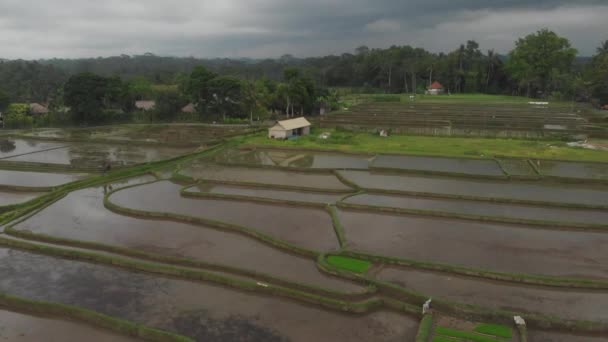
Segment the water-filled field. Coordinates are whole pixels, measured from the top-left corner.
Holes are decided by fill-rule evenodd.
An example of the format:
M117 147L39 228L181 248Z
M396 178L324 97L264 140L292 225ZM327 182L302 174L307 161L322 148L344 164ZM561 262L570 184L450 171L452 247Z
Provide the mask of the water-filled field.
M504 324L517 334L511 315L530 317L528 341L602 341L608 332L607 304L608 185L560 178L599 179L605 176L602 168L592 175L585 164L574 164L552 172L524 159L460 159L427 157L358 155L289 150L219 148L201 152L210 146L180 143L204 130L187 128L176 135L176 125L149 130L128 128L90 128L88 132L36 131L37 138L73 140L33 146L20 137L21 156L7 155L0 174L0 220L4 234L0 234L0 303L0 336L23 336L33 341L43 335L65 340L93 334L101 340L132 341L111 327L64 319L65 307L40 313L44 318L29 316L1 301L4 295L69 305L202 341L413 341L419 327L422 303L432 296L437 319L432 327L473 328L472 322ZM124 167L96 173L60 173L44 164L90 167L102 160L111 160ZM32 326L31 335L21 335L25 326ZM43 194L36 187L52 195L29 201ZM65 184L83 178L86 182ZM148 144L134 144L148 138Z

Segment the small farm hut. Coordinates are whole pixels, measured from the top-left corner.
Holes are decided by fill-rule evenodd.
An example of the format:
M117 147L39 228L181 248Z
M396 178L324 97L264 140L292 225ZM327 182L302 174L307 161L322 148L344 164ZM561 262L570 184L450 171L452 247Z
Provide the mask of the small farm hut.
M438 95L443 94L445 90L443 85L437 81L434 81L427 90L427 94L432 95Z
M308 120L301 116L300 118L278 121L274 126L269 129L268 137L275 139L287 139L296 136L302 136L310 134L310 130L311 124Z
M30 103L29 106L29 113L32 115L39 115L48 114L49 111L48 108L38 103Z
M154 109L156 105L155 101L151 100L141 100L135 102L135 107L137 110L146 111L152 110Z

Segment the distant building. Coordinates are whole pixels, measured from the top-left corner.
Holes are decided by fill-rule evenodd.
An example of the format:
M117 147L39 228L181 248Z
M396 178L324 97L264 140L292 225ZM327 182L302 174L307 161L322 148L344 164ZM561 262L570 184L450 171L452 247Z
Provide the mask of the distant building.
M32 115L41 115L48 114L49 112L48 108L38 103L30 103L29 106L29 113Z
M195 105L193 103L189 103L180 110L184 113L194 113L196 112Z
M135 107L137 110L146 111L153 110L155 107L155 101L151 100L141 100L135 102Z
M430 95L438 95L443 94L445 90L442 84L437 81L433 82L429 88L428 88L426 93Z
M294 136L300 136L309 135L310 131L311 123L303 117L279 121L273 126L269 130L268 138L276 139L287 139Z

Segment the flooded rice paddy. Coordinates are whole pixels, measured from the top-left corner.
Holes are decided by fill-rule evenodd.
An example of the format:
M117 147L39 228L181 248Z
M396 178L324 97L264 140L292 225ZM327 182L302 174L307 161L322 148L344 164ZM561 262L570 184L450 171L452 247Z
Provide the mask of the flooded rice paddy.
M104 266L43 256L0 248L0 291L18 296L78 306L106 314L189 336L198 341L356 341L412 341L416 333L418 320L390 312L377 312L362 316L345 315L282 299L251 294L206 284L157 277Z
M115 334L109 331L98 329L84 324L80 324L66 320L61 320L38 317L25 314L2 310L0 310L0 340L7 341L32 342L48 341L51 342L75 342L79 341L102 342L134 342L140 340Z
M296 245L305 248L321 251L330 251L338 248L338 243L329 213L322 209L291 206L282 206L226 200L204 199L193 199L181 197L180 193L181 186L167 181L164 181L127 189L114 193L109 199L115 204L132 209L148 211L172 213L215 220L258 230L273 237Z
M65 174L57 173L35 172L0 170L0 185L23 187L41 188L57 186L84 178L86 175L78 174Z
M608 226L608 210L597 210L575 209L524 205L505 204L476 201L456 200L423 198L419 197L375 194L362 194L347 198L345 203L350 203L369 206L386 207L405 209L478 216L553 222L577 224L588 224Z
M204 162L196 162L180 171L181 174L197 179L204 180L244 183L253 183L263 185L271 185L296 188L306 188L322 190L330 190L347 192L352 189L344 184L333 174L327 174L301 173L288 171L268 169L233 167L227 167L216 165L211 165Z
M567 203L589 205L606 205L608 201L608 186L584 184L567 184L513 181L491 181L471 180L443 177L431 177L407 175L394 175L361 171L339 171L339 173L349 180L364 188L385 190L457 196L469 196L483 198L509 199L529 201L559 203Z
M579 178L597 180L608 180L608 163L592 163L574 162L558 161L538 160L534 160L533 163L539 170L541 174L551 176L569 178Z
M370 164L374 157L370 156L349 155L334 153L310 152L283 150L273 150L257 149L251 150L229 149L214 158L217 163L240 164L245 164L263 166L269 166L318 169L368 169Z
M504 176L504 173L497 162L493 160L454 158L408 156L378 155L371 166L377 168L403 170L424 171L475 175L488 176Z
M51 142L47 142L35 140L14 139L12 138L0 137L0 159L4 159L16 156L30 153L50 150L63 147L66 144Z
M559 231L551 231L499 224L470 222L463 220L394 215L347 211L340 211L340 218L344 228L349 247L357 250L386 256L435 262L503 272L536 274L558 276L608 279L608 254L604 253L608 245L608 234L598 233Z
M540 287L515 285L507 283L480 280L476 278L460 277L447 274L417 271L412 269L387 267L381 270L375 275L378 279L396 284L425 294L434 298L440 298L459 303L466 303L486 308L505 310L522 313L525 318L525 313L537 313L556 316L565 319L580 319L598 322L608 322L608 310L604 310L608 305L608 297L605 293L591 291L555 289Z
M15 229L56 237L94 242L123 247L166 256L174 256L241 268L242 269L266 274L286 280L346 292L363 292L364 288L353 283L322 274L316 269L315 260L294 255L278 250L256 240L236 233L230 233L199 226L170 222L135 218L116 214L106 209L103 205L104 189L100 187L81 190L72 193L16 226ZM114 184L114 188L147 180L144 178L132 180L128 183Z
M335 203L345 196L341 194L329 194L318 192L309 192L297 191L279 190L225 185L215 184L199 184L185 190L186 192L195 193L240 196L256 198L262 198L280 200L285 200L305 202L331 204Z
M102 168L107 162L111 162L114 166L124 166L157 161L174 158L194 151L190 148L157 147L147 146L140 146L129 144L116 145L104 144L76 143L64 143L64 147L46 151L27 154L4 159L4 160L14 162L45 163L54 164L69 165L75 168Z
M497 159L500 164L506 173L511 176L530 177L538 177L538 174L530 164L530 162L526 159L522 159L505 158L501 159Z
M608 337L597 336L587 336L571 334L563 332L557 332L541 331L528 328L528 340L532 342L604 342L608 341Z
M0 191L0 207L10 205L23 203L42 195L42 193L20 192L14 192Z

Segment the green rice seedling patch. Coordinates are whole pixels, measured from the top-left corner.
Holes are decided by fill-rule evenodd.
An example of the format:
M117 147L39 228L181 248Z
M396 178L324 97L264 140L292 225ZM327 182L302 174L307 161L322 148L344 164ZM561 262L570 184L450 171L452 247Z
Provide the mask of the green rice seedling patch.
M482 342L499 342L502 340L497 339L487 336L481 335L471 332L463 331L441 327L437 327L435 333L447 337L453 337L465 340L465 341Z
M340 256L336 256L332 255L327 257L327 262L331 265L337 268L345 270L356 273L365 273L371 267L371 263L368 261L356 259L348 257Z
M512 338L512 329L508 326L492 324L480 324L475 327L474 331L479 333L510 339Z

